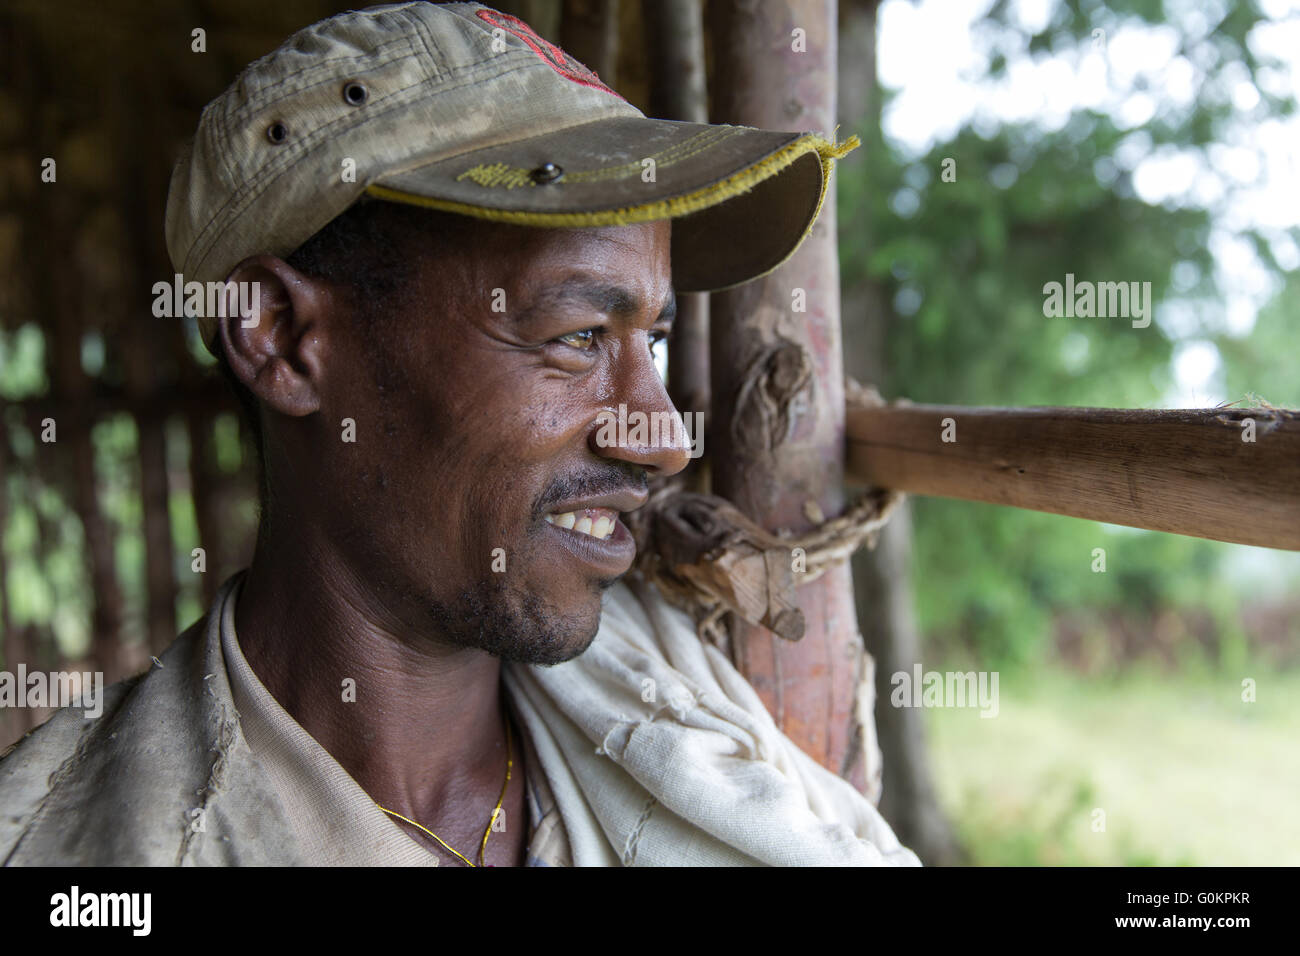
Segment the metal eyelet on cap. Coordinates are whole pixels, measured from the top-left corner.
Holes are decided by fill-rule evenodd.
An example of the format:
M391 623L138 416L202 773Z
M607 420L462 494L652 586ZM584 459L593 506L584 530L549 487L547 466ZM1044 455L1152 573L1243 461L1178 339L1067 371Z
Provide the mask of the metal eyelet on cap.
M287 139L288 135L287 127L281 122L276 122L267 128L267 136L270 142L274 144L281 144Z
M343 88L343 97L346 102L354 106L359 106L364 104L368 98L368 92L365 86L358 82L354 81L346 84Z
M546 184L556 182L563 178L564 172L562 168L552 163L547 162L533 170L530 175L534 183L539 184Z

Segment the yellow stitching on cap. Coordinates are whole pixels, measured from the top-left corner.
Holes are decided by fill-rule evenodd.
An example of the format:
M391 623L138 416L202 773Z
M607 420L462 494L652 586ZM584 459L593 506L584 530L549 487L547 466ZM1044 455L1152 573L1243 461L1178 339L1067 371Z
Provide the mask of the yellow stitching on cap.
M822 165L822 185L816 209L796 246L806 237L821 210L834 162L862 144L855 134L843 143L835 144L816 134L806 134L763 160L734 174L727 179L682 196L619 209L590 212L540 212L494 209L463 202L425 197L376 184L367 187L365 193L376 198L430 208L486 220L521 225L556 228L616 226L680 217L718 204L745 192L784 169L808 152L816 152Z
M503 187L507 189L536 185L531 179L529 170L510 166L499 162L489 165L480 164L466 170L456 177L457 181L467 178L483 187Z

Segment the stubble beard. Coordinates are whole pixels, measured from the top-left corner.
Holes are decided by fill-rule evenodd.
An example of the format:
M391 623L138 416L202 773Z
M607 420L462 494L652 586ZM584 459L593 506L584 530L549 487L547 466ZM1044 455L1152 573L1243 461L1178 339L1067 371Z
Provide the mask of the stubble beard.
M548 666L572 660L586 651L596 636L599 625L599 607L593 625L580 625L564 616L535 593L514 591L501 576L478 580L466 588L451 602L427 601L428 613L441 639L457 646L476 648L507 662ZM600 582L595 599L614 582Z

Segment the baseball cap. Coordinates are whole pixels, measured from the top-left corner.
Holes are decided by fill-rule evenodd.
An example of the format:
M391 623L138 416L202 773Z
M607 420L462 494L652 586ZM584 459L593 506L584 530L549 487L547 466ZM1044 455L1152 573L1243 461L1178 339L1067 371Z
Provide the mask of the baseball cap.
M363 196L500 222L552 228L611 226L670 219L673 281L678 292L717 291L765 275L790 257L808 234L821 208L834 161L860 144L856 136L839 145L816 133L650 119L561 49L541 38L524 21L481 4L405 2L342 13L303 29L246 68L231 86L207 106L171 177L165 224L169 256L185 282L223 282L241 260L261 252L286 257ZM215 352L217 317L199 317L204 342Z

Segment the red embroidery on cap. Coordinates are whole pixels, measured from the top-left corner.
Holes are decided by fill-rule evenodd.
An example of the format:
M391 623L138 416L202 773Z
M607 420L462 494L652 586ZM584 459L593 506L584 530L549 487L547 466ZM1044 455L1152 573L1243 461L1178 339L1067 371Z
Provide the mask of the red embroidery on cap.
M563 77L579 84L604 91L622 99L619 94L601 82L597 74L567 54L559 47L543 39L527 24L515 16L488 9L479 9L475 14L485 22L508 32L522 40L549 66Z

